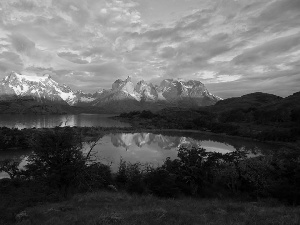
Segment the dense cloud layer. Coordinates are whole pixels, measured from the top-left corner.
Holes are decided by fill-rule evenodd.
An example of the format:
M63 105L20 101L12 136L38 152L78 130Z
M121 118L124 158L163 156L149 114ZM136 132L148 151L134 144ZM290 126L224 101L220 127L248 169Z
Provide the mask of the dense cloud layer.
M256 91L262 91L285 96L300 90L300 0L294 0L163 0L49 0L0 0L0 79L12 70L26 74L39 74L50 73L57 81L69 84L71 87L88 91L94 91L101 88L109 88L114 79L132 76L134 81L142 79L157 83L165 78L179 77L189 79L197 79L205 83L211 92L224 98Z

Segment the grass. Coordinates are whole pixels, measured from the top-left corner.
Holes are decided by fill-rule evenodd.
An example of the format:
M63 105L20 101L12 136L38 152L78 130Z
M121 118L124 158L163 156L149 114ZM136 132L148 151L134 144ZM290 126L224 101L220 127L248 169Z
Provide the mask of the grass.
M231 200L194 199L190 198L175 199L161 199L151 196L141 196L131 195L124 193L114 193L102 191L100 192L78 195L69 200L64 202L41 205L26 209L25 217L19 220L16 224L23 225L38 225L42 224L49 225L70 225L77 224L92 225L109 224L132 225L137 224L141 225L146 224L169 224L173 225L186 224L229 225L250 225L254 224L283 225L300 225L300 208L281 206L277 204L263 203L258 202L254 203L238 202Z

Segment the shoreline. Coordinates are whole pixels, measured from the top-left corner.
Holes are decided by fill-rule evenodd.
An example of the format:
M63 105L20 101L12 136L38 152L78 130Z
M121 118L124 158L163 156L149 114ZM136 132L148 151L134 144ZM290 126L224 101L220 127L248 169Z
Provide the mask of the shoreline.
M104 136L109 134L126 133L147 133L160 134L168 136L177 136L181 133L197 140L199 138L192 136L197 134L201 135L205 135L217 138L224 139L237 140L241 140L249 142L253 142L271 145L278 146L283 149L284 147L295 150L300 150L299 146L299 142L290 142L268 141L263 141L247 137L230 135L223 133L216 133L208 131L199 130L177 129L171 129L149 128L125 127L80 127L74 126L76 127L69 127L72 129L81 129L94 130L94 135L85 134L87 138L94 136L100 135L100 134ZM38 132L44 130L48 130L55 129L55 127L51 128L25 128L18 131L23 132L28 132L33 131ZM20 148L10 148L5 150L0 151L1 152L5 152L17 150L20 150ZM59 129L63 129L70 126L66 126L64 127L59 127ZM222 140L219 141L222 142ZM13 128L8 128L11 129ZM25 150L27 149L22 149Z

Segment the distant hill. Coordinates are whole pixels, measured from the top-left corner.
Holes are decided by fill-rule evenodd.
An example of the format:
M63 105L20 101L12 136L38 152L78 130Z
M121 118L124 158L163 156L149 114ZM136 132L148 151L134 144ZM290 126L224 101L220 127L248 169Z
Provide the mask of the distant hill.
M247 94L240 97L237 97L225 99L218 102L214 105L215 106L210 107L212 111L226 111L236 109L242 109L255 108L265 106L271 104L276 104L280 102L284 98L271 94L259 92L248 94Z
M217 113L221 121L226 122L252 122L263 123L282 122L286 122L291 121L291 117L298 113L300 106L300 92L295 93L292 95L285 98L270 94L258 92L259 93L254 93L235 98L231 98L220 101L213 106L206 108L211 112Z

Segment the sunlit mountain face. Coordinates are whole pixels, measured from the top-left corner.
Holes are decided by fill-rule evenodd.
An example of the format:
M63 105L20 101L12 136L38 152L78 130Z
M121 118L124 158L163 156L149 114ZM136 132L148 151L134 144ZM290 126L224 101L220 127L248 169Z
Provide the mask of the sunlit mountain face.
M143 80L134 85L130 77L124 80L118 79L112 84L111 89L103 89L93 93L85 93L81 90L75 91L65 84L60 84L54 80L50 75L38 76L30 76L12 72L4 78L0 84L0 101L17 101L21 99L24 103L28 100L34 100L39 103L48 104L60 104L68 106L83 106L104 107L116 112L129 111L137 109L156 109L156 103L160 103L160 107L168 107L170 104L188 107L192 107L213 105L217 102L222 99L210 93L200 81L192 80L186 81L182 79L168 79L164 80L158 85L154 85Z
M180 1L168 0L53 0L0 0L0 81L12 71L29 76L42 76L48 73L55 82L68 85L75 93L59 88L58 97L73 104L74 94L84 102L93 101L100 89L108 90L117 79L124 81L130 75L134 84L143 80L149 84L146 88L142 82L134 91L140 94L131 96L135 99L139 99L141 95L148 99L162 98L159 91L155 92L155 85L159 85L164 80L170 80L201 81L211 93L222 98L235 97L254 92L265 92L285 97L299 91L300 24L300 0L272 0L268 1L254 0L184 0ZM180 95L184 96L188 93L191 96L198 93L183 89ZM172 88L164 95L171 99L174 92ZM80 89L84 94L76 92Z
M0 97L3 101L7 95L10 100L13 97L31 97L41 102L46 101L65 103L70 105L74 105L78 100L76 96L72 90L67 86L63 84L61 85L56 82L52 79L50 75L40 76L28 76L19 74L15 72L11 72L9 75L4 78L0 84Z

